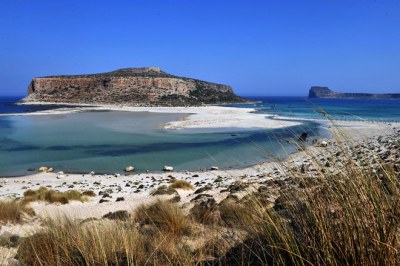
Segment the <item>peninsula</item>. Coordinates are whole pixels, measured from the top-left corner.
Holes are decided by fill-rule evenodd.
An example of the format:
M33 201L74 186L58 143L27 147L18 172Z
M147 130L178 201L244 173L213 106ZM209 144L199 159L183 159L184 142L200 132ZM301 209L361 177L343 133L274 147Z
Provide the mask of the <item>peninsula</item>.
M235 94L230 86L203 81L195 79L175 76L162 71L159 67L144 67L142 68L127 68L105 73L81 75L70 75L52 76L33 78L28 87L28 96L22 99L21 103L63 103L86 104L120 104L136 106L190 106L206 104L242 103L247 101Z
M339 98L360 99L399 99L400 101L400 93L375 94L365 93L341 93L335 92L326 87L324 87L314 86L310 88L309 93L309 98Z

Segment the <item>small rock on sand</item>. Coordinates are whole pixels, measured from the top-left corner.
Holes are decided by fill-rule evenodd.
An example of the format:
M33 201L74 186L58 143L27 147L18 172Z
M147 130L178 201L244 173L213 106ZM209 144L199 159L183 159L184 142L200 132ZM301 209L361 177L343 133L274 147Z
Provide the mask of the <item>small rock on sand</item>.
M130 214L127 211L123 210L118 210L120 211L110 212L108 213L103 216L103 218L106 218L112 220L120 220L124 221L130 218Z

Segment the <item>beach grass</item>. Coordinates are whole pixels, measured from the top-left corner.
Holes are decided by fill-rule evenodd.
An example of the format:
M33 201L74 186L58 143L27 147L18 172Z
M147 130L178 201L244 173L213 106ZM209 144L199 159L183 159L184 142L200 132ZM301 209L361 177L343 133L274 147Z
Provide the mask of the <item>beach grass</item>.
M193 185L189 182L184 180L174 180L173 179L172 184L169 185L169 189L172 190L179 189L188 190L192 190L194 189Z
M177 193L176 189L189 190L194 190L194 188L192 184L191 183L184 180L179 180L173 179L170 185L161 185L151 191L150 194L154 196L159 195L168 195L177 194Z
M147 264L170 265L192 265L194 258L183 243L183 238L190 234L190 221L183 213L178 206L168 201L157 201L149 205L143 205L134 212L134 217L126 221L93 221L82 223L73 220L65 219L47 220L45 229L22 240L18 251L17 258L26 265L143 265Z
M34 211L25 204L20 201L16 200L3 200L5 201L0 201L0 222L5 223L11 222L12 223L17 223L21 222L23 217L24 213L30 215L34 215Z
M169 201L156 200L156 202L149 204L144 204L135 209L134 216L135 221L142 225L148 225L153 226L159 231L172 237L190 233L191 227L190 221L179 207L175 204Z
M88 200L88 197L96 196L93 191L86 191L82 193L76 190L68 190L64 192L57 191L49 189L45 187L41 187L36 190L29 189L24 192L22 202L27 205L29 202L40 201L45 201L51 203L56 203L67 204L70 200L74 200L83 202Z

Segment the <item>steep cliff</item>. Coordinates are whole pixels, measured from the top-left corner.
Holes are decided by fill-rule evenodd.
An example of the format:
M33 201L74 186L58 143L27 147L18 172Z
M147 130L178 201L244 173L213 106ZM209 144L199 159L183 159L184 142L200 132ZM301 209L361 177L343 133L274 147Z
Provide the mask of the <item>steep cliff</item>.
M181 106L207 104L234 103L246 102L246 100L234 94L230 86L222 85L189 78L179 77L163 72L157 67L147 67L145 68L128 68L99 74L79 75L47 76L47 77L33 78L28 88L28 96L23 99L22 102L39 102L101 104L122 104L138 106Z
M360 99L399 99L400 101L400 93L377 94L363 93L338 93L331 90L327 87L322 87L314 86L310 88L309 93L309 98L339 98Z

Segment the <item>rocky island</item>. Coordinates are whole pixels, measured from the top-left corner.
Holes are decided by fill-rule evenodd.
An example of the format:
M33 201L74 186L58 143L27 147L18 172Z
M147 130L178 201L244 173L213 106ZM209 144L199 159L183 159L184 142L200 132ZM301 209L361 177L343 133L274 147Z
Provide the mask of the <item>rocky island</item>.
M82 75L70 75L52 76L33 78L28 88L28 96L23 99L20 103L64 103L87 104L120 104L136 106L189 106L205 104L240 103L247 101L235 94L230 86L203 81L195 79L175 76L162 71L159 67L144 67L142 68L127 68L105 73Z
M309 93L309 98L339 98L360 99L400 99L400 93L377 94L363 93L341 93L335 92L326 87L325 87L314 86L310 88Z

